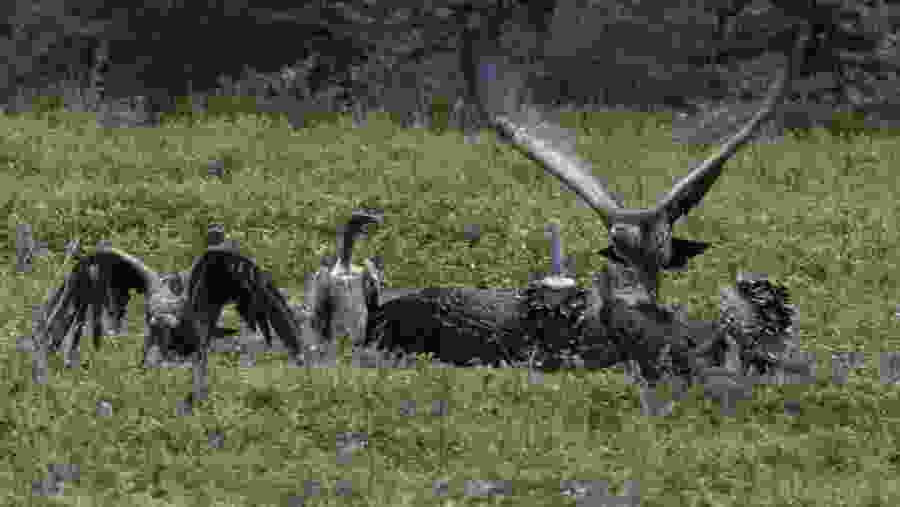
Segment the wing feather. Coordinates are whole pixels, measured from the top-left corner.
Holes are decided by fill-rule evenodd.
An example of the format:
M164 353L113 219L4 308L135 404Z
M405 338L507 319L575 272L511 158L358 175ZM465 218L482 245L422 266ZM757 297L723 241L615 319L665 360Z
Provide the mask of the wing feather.
M226 245L211 247L195 261L188 276L187 291L188 298L186 310L201 321L208 331L215 325L225 305L235 303L239 315L252 331L260 331L270 345L272 330L292 352L299 352L301 331L286 298L273 282L270 274L259 269L254 261ZM209 335L207 331L204 337L197 337L198 340L208 340ZM199 347L209 343L197 343Z
M84 325L89 323L96 344L106 331L100 317L105 314L117 319L124 319L132 289L145 294L150 289L155 273L144 265L139 259L118 250L107 248L81 258L59 287L52 292L44 306L44 324L39 332L44 334L37 339L47 339L51 349L57 349L68 334L74 333L74 344L78 343Z
M505 356L500 346L502 339L517 323L517 309L520 291L516 289L426 288L422 289L395 289L388 293L392 298L381 306L369 319L365 345L388 351L401 351L406 354L413 353L433 353L436 358L447 363L462 365L475 358L486 364L496 363Z

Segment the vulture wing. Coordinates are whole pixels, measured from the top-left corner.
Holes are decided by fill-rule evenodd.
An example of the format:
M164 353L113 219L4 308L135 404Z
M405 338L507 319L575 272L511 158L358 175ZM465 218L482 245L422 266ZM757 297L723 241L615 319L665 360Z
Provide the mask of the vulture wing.
M227 243L221 246L210 247L193 265L189 274L186 290L187 298L185 318L189 318L202 328L194 338L198 343L185 344L190 350L208 346L209 332L219 319L225 305L234 303L242 320L254 331L260 331L271 346L271 330L275 331L284 344L294 353L299 353L301 329L285 297L272 281L270 274L259 269L253 260L243 255Z
M69 334L73 333L72 348L77 349L84 325L89 323L96 347L104 334L111 331L101 318L106 314L118 323L124 318L132 289L145 294L153 289L158 282L158 276L139 259L124 252L110 247L101 247L93 254L80 259L61 285L52 292L43 308L42 329L35 329L35 340L55 351Z

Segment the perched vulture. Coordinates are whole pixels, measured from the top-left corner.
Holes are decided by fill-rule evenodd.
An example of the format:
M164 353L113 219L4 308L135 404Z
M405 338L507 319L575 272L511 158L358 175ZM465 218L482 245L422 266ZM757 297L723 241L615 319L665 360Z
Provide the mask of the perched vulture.
M347 223L338 227L335 254L323 257L319 269L307 277L304 292L303 313L307 316L302 323L303 341L309 348L311 352L319 351L317 359L331 360L335 338L340 335L348 335L355 346L363 341L369 313L377 308L381 301L384 278L384 267L380 257L365 259L360 266L352 262L353 248L358 237L366 232L371 225L383 223L383 211L375 209L355 209Z
M740 283L729 292L722 323L692 323L657 301L660 271L681 267L706 248L707 244L671 238L672 225L700 202L723 170L724 165L771 114L786 92L794 64L809 38L806 30L801 29L786 52L786 59L757 114L709 158L690 172L652 209L626 209L593 174L589 165L575 154L564 131L533 112L505 111L507 91L497 89L496 68L490 65L478 66L478 98L492 125L518 149L568 186L600 216L608 230L610 248L605 252L610 259L607 270L595 275L593 288L580 288L560 277L560 254L554 254L554 271L549 278L534 281L522 289L427 288L386 302L369 319L365 345L408 353L432 353L442 362L460 365L487 364L528 366L551 370L575 366L606 368L623 362L634 364L641 383L652 386L662 379L679 378L685 381L727 371L738 377L753 365L758 370L787 364L763 352L762 342L785 345L790 339L782 321L776 319L775 334L763 338L760 325L762 303L752 295L757 290L769 295L767 302L789 313L785 293L765 280ZM742 365L726 364L722 350L737 356ZM740 332L740 340L730 335Z
M631 366L636 381L642 388L642 398L660 382L676 381L688 386L715 375L733 378L749 378L780 373L808 374L808 365L795 360L797 323L796 313L785 288L762 278L753 279L739 278L736 285L722 290L722 312L719 321L688 321L683 313L655 303L640 302L633 305L615 293L634 282L634 275L621 272L622 265L610 264L606 271L595 274L593 287L586 289L569 284L539 280L522 289L429 288L387 301L369 319L365 346L398 355L431 353L441 362L459 366L481 365L527 367L548 371L573 368L604 369L623 363Z

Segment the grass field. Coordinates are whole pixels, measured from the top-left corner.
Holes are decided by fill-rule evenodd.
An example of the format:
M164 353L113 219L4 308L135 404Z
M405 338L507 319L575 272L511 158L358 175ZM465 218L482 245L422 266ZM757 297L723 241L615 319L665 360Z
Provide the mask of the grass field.
M732 284L737 270L763 271L789 287L800 309L803 347L818 357L816 385L759 386L732 418L695 392L667 418L641 418L638 392L616 371L548 375L537 383L521 371L423 368L412 370L357 369L344 360L338 368L287 369L284 354L263 354L255 368L239 368L235 354L215 354L211 362L211 398L188 417L176 417L175 403L190 390L189 370L144 371L140 366L143 301L131 304L129 337L108 339L98 351L85 339L81 371L63 371L59 355L52 357L49 386L31 385L29 356L15 351L15 337L30 332L30 311L62 277L63 244L77 236L86 247L106 238L161 270L183 269L199 251L208 222L221 222L277 281L299 298L303 278L333 246L334 227L359 205L384 208L386 223L358 247L358 256L383 255L390 286L522 286L531 272L549 265L543 227L551 217L561 220L567 250L577 258L580 284L604 264L605 232L596 216L531 163L492 139L470 146L457 134L398 129L374 116L359 130L342 121L296 132L277 120L252 117L193 125L104 131L74 113L0 119L0 205L7 219L0 286L0 503L4 505L64 504L89 506L286 505L314 480L322 489L307 505L492 505L543 506L576 504L560 495L560 480L607 480L611 496L620 494L626 481L638 481L642 506L900 506L900 402L896 386L881 384L879 354L900 349L895 312L898 290L898 145L893 139L845 141L822 134L752 147L733 159L701 207L675 228L677 236L716 243L685 272L665 275L662 299L687 304L692 318L716 318L719 287ZM591 117L566 117L564 123L580 132L580 149L631 205L648 205L703 154L672 146L666 127L638 114L608 113ZM52 251L28 274L14 273L15 224L30 223ZM31 497L32 481L45 476L47 464L79 464L80 480L67 482L62 497ZM843 386L831 382L830 353L861 350L867 362ZM465 494L465 480L508 480L511 494L501 498L474 498ZM340 433L367 434L368 446L346 461L338 453ZM227 174L220 180L207 177L208 160L224 159ZM474 246L462 238L468 224L479 224L484 235ZM113 405L111 417L94 416L100 399ZM800 414L786 416L783 403L797 400ZM432 484L447 480L447 496L434 495Z

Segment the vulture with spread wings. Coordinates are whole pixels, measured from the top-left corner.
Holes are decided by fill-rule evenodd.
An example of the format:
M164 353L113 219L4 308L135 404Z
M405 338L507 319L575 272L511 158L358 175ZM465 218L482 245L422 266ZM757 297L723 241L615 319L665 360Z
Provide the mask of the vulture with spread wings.
M77 364L80 339L86 325L93 335L96 348L104 335L114 331L103 315L112 316L112 322L123 322L132 289L145 295L145 327L144 364L148 367L159 366L164 355L176 351L182 354L194 354L195 395L206 386L206 357L215 328L226 304L236 304L239 315L251 330L261 332L270 345L273 330L296 359L302 353L299 316L294 313L283 294L274 284L269 273L261 270L253 260L241 254L232 241L212 246L196 259L188 272L157 273L138 258L101 242L93 254L81 258L60 287L54 291L43 309L43 318L33 337L36 347L35 368L45 372L48 350L58 350L65 340L65 363L68 368Z
M689 259L702 253L709 245L703 242L672 237L673 225L699 204L721 175L727 161L751 140L761 125L771 117L775 109L788 92L792 74L802 61L803 52L809 40L809 27L795 28L791 41L779 41L788 47L772 47L786 55L785 64L779 69L759 110L743 127L720 146L718 150L680 179L652 209L627 208L594 174L590 163L576 154L569 132L550 121L536 110L511 107L509 100L511 92L499 86L501 69L494 63L475 64L477 55L469 55L475 82L471 87L489 124L516 149L559 180L593 210L606 228L609 247L601 252L613 261L634 268L649 300L656 300L661 271L684 268Z
M723 171L725 163L747 143L784 97L794 69L809 38L808 27L800 26L789 47L772 48L785 53L785 65L780 68L758 113L718 150L681 179L657 205L649 209L627 208L595 177L589 163L577 155L565 131L536 113L508 108L508 91L498 84L497 67L490 64L476 65L476 54L468 54L470 78L475 80L475 94L490 124L517 149L567 186L594 210L606 228L609 245L607 270L595 275L594 287L581 289L563 275L558 239L554 239L553 263L551 275L522 289L427 288L384 302L369 319L365 345L408 353L432 353L441 361L453 364L528 364L551 370L579 364L599 369L630 361L647 386L666 378L689 378L701 372L717 371L724 360L711 352L726 341L732 327L743 330L729 350L740 350L741 370L787 367L785 362L770 358L767 352L788 348L790 326L780 316L771 327L774 334L766 341L756 330L757 317L748 318L766 309L753 299L756 290L768 295L778 315L791 315L785 295L766 280L740 283L730 291L723 319L736 319L730 324L691 323L659 303L657 294L661 271L685 266L689 259L705 250L706 243L672 238L673 224L701 202ZM781 347L758 346L762 341L773 342Z

